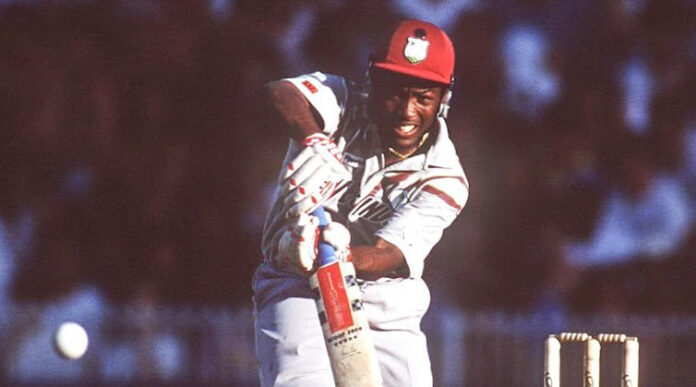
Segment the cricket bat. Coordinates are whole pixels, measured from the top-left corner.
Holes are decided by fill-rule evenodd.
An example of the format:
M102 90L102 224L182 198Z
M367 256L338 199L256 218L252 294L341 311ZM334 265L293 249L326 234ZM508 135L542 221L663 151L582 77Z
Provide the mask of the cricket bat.
M339 262L331 245L320 241L318 248L319 267L310 278L310 285L313 291L336 386L341 387L373 387L382 386L382 380L374 346L371 341L367 318L363 309L360 290L356 281L355 270L351 262ZM312 213L319 219L320 230L328 225L323 208L320 207Z

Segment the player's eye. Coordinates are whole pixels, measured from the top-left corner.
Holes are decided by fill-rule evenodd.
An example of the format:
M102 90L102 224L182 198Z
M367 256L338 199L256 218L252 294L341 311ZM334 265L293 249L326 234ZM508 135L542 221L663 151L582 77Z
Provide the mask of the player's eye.
M432 96L425 94L421 94L416 96L418 103L423 104L428 104L433 100Z

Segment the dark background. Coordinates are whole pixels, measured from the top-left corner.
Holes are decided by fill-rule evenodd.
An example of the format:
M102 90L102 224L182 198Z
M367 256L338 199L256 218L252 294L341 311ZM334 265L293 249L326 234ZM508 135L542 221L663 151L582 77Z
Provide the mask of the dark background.
M251 272L260 259L261 229L273 182L287 142L278 129L263 125L265 112L257 93L266 81L316 70L362 79L370 47L389 23L405 17L394 2L346 1L128 1L123 0L3 2L0 8L0 219L9 248L2 253L13 269L4 289L12 302L51 301L86 283L94 285L112 304L121 305L145 296L162 305L249 305ZM600 209L614 187L627 187L625 166L634 160L649 172L668 174L689 190L695 181L690 166L688 137L696 99L694 1L566 1L480 1L455 13L446 27L457 49L456 81L449 128L471 183L470 202L427 261L426 277L439 299L467 309L541 310L545 308L694 313L693 301L687 297L696 252L686 236L672 252L651 260L649 287L623 293L600 306L592 302L582 280L587 271L566 264L564 245L592 236ZM629 63L638 63L637 94L628 94L623 84ZM644 272L639 256L629 258L630 265L616 265L614 273ZM515 84L507 75L515 63L532 75ZM545 72L540 75L526 68L533 62ZM633 122L624 106L635 104ZM505 49L510 37L522 39ZM445 2L423 1L435 7ZM636 295L651 295L636 303Z

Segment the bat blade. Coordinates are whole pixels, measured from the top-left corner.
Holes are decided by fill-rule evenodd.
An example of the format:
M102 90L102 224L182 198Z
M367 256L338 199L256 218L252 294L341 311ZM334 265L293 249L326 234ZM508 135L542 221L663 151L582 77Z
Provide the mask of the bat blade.
M341 387L374 387L383 386L375 349L371 340L368 322L363 308L362 299L353 264L336 260L333 248L327 244L322 242L318 245L320 266L310 278L310 286L313 291L336 386ZM328 224L321 207L313 213L319 218L321 229Z
M355 271L351 263L338 261L321 266L310 279L310 285L314 290L319 315L336 385L340 387L371 387L382 386L381 376L374 347L371 340L367 319L363 310L360 291L355 280Z

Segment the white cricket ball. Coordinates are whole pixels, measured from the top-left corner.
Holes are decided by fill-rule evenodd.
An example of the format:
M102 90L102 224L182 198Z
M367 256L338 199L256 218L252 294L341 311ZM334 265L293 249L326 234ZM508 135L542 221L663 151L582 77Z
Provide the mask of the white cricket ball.
M73 322L63 322L56 331L54 337L54 346L57 353L62 357L66 359L73 360L78 359L84 355L88 347L88 342L89 342L87 333L83 327L77 323Z

